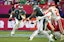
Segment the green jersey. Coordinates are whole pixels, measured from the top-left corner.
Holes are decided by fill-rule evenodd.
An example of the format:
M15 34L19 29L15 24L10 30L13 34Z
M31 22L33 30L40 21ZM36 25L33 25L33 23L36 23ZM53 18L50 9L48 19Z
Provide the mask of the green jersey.
M46 0L41 0L40 3L41 4L45 4Z
M25 15L27 13L23 10L20 12L19 10L15 10L15 14L17 19L19 20L23 20L22 19L21 15Z
M36 11L36 16L43 16L42 12L40 7L34 7L34 11Z
M20 0L21 5L22 4L25 4L27 0Z

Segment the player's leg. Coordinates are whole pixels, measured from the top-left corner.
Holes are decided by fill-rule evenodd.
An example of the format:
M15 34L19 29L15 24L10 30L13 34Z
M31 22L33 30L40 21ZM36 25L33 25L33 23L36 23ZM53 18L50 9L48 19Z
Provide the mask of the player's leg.
M40 23L39 31L41 31L41 33L45 35L45 38L46 36L49 40L50 41L55 41L51 38L53 37L52 33L50 36L47 31L43 30L44 26L43 28L43 23L44 19L42 19L41 18Z
M49 42L53 42L54 41L53 36L53 34L50 34L49 36L49 32L51 31L41 30L40 30L43 35L45 35L45 37L49 39Z
M64 19L62 17L61 19L62 24L63 30L64 28ZM61 34L61 40L60 38L61 41L64 40L64 34Z
M19 26L21 21L18 21L15 17L15 22L16 22L11 32L11 36L13 36L15 34L15 30L18 29Z
M45 31L40 32L44 35L45 35L46 38L49 39L49 42L54 42L53 35L54 34L50 34L50 36L47 31L43 30Z
M30 36L30 40L32 40L37 34L38 36L39 31L40 33L40 28L41 24L43 24L43 22L41 23L40 21L42 20L38 21L37 22L37 30L33 32L34 33Z
M47 27L47 21L45 19L45 23L43 29L44 27L44 31L45 30L49 29Z
M34 31L30 37L29 40L32 40L37 34L38 36L40 25L39 24L40 22L38 20L37 25L37 30Z
M39 31L40 30L37 30L33 32L29 39L30 40L32 40L37 34L38 36Z
M56 39L60 39L61 37L61 33L58 31L56 31L52 34L54 34Z
M9 21L12 21L12 14L10 14Z
M63 29L61 20L58 20L58 22L59 28L61 33L64 34L64 29Z

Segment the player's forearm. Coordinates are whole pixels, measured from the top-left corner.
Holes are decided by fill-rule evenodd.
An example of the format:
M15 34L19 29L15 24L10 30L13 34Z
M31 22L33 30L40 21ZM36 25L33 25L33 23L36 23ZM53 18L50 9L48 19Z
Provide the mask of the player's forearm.
M49 13L49 9L45 11L44 14L45 15Z
M50 14L47 14L41 17L38 18L41 19L42 19L46 17L50 16Z
M12 21L12 14L10 14L9 21Z
M12 18L12 14L11 13L9 18Z
M29 16L29 19L33 17L35 14L36 16L36 12L34 12L30 15L32 16Z

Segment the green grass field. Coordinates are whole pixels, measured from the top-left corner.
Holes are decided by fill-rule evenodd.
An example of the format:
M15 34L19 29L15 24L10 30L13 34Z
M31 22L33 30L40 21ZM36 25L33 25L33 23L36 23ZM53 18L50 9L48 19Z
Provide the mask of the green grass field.
M32 33L32 31L16 31L16 33L12 38L10 35L10 31L0 31L0 42L48 42L48 39L44 37L42 36L44 35L40 36L42 35L37 36L31 41L28 39L29 37ZM64 42L64 39L63 41L57 40L54 42Z

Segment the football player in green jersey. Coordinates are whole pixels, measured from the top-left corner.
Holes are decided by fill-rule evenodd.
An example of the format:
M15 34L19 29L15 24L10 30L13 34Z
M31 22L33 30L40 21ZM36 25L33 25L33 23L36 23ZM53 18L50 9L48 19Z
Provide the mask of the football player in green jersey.
M26 18L26 13L24 9L23 11L23 6L19 6L18 9L15 10L15 24L11 32L11 36L13 36L15 34L15 30L19 28L21 21L21 20Z

